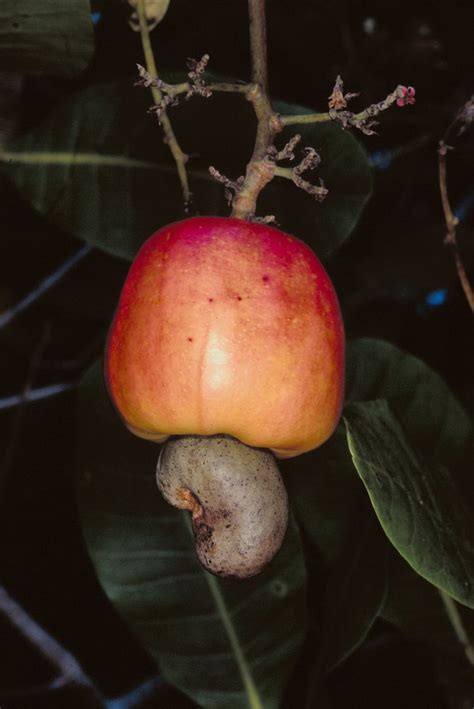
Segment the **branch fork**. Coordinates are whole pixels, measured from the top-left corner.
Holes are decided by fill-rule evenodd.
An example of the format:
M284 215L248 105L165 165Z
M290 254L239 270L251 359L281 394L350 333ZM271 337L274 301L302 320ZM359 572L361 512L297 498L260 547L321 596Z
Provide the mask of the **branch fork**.
M188 59L187 64L189 71L187 76L190 81L175 85L167 83L155 76L144 67L138 63L137 66L139 73L139 79L134 86L142 86L146 88L156 88L160 93L160 100L149 108L149 113L155 113L160 123L161 116L169 106L176 106L179 102L179 95L185 93L185 100L189 100L192 96L197 95L207 98L212 95L212 89L204 83L203 76L210 58L206 53L200 60Z
M291 179L298 188L302 189L309 194L315 197L316 201L322 201L327 197L328 191L321 178L319 185L315 185L304 179L303 180L302 174L308 170L313 170L320 164L321 159L318 153L312 147L307 147L305 150L306 155L296 167L292 171Z
M305 171L314 170L321 162L321 157L313 147L306 147L304 150L304 156L299 163L294 168L276 167L274 175L292 180L298 188L315 197L317 201L323 201L329 192L321 179L318 185L313 184L303 178L302 175ZM291 161L295 159L295 155L294 151L301 139L301 135L297 134L284 146L282 150L278 151L272 146L270 153L276 162L282 160L287 160Z
M262 187L277 176L292 180L297 187L314 196L317 201L323 201L328 192L321 179L319 184L315 185L306 180L302 176L306 171L315 169L321 162L321 158L314 148L308 146L304 150L304 156L295 168L279 167L277 163L284 160L293 161L295 157L295 149L301 140L301 135L295 134L280 151L272 144L268 146L266 153L261 160L254 160L248 165L251 167L250 186L252 190L254 183ZM240 176L237 180L233 180L223 175L214 167L210 165L209 170L212 177L225 186L225 194L229 206L238 196L245 206L247 202L247 196L241 197L247 180L247 189L249 182L249 176ZM255 217L255 212L249 212L245 218L255 221L263 221L270 224L276 220L273 215L260 218Z
M347 110L348 102L359 94L355 93L344 93L343 81L338 75L328 103L329 112L309 114L280 116L281 123L285 126L301 124L310 124L333 121L337 123L344 129L355 127L367 135L372 135L376 132L372 129L378 124L373 118L394 104L400 107L415 104L415 89L410 86L399 85L383 100L369 106L364 110L358 113Z
M158 74L150 38L150 33L144 0L136 0L137 14L142 45L146 65L146 69L142 68L145 73L145 78L151 91L155 104L160 104L163 98L161 91L154 82L159 82ZM183 196L185 213L188 210L191 199L191 195L186 168L188 157L181 148L176 138L170 121L165 110L158 116L163 129L166 143L168 146L176 164L179 179Z
M249 0L250 38L252 61L252 83L214 83L206 84L203 77L209 61L209 55L205 54L200 60L188 60L188 81L178 84L168 84L158 78L153 60L148 61L146 69L138 64L140 78L138 84L151 88L156 103L150 109L166 129L165 121L169 124L165 109L177 104L179 95L185 94L185 100L194 95L209 97L213 91L237 92L243 94L252 103L257 120L257 132L253 153L247 166L245 175L233 180L222 174L212 165L209 169L210 175L224 186L227 203L233 207L231 216L242 219L255 219L257 199L263 188L276 176L292 180L295 185L320 201L326 197L328 190L321 181L316 186L302 177L303 173L316 168L322 160L313 147L305 148L305 155L295 168L279 167L276 162L295 159L295 149L301 138L297 134L279 151L274 145L275 136L286 126L302 123L337 122L344 129L355 126L366 135L372 135L377 124L374 118L394 104L401 106L415 104L415 89L410 86L399 85L383 100L370 106L357 114L347 109L348 104L359 93L345 92L342 77L338 74L328 102L329 112L291 116L281 116L273 110L268 91L268 76L266 46L265 0ZM176 139L168 141L174 152L183 185L185 181L184 167L187 157L177 148ZM142 37L148 37L142 0L137 0L141 24Z
M229 206L231 205L234 198L241 190L245 179L244 176L241 176L235 180L233 180L220 173L215 167L211 166L208 168L209 172L214 179L219 182L225 186L225 194L226 200Z

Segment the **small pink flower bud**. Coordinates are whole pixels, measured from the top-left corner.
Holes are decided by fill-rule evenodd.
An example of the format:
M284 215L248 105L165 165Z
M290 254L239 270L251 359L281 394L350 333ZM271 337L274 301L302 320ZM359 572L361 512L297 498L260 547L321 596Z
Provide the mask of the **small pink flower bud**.
M411 86L408 87L404 86L398 86L398 97L396 102L398 106L402 107L406 105L415 104L416 101L415 96L415 88Z

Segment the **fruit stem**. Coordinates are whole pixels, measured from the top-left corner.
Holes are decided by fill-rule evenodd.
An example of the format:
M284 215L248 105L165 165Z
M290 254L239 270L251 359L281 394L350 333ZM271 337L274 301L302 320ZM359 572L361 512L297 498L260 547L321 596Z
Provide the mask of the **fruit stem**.
M169 148L176 163L178 174L182 189L185 207L189 204L191 197L186 168L185 165L189 157L182 151L174 133L171 123L164 108L160 115L160 120L165 136L165 141ZM138 0L137 7L137 12L139 21L140 33L147 71L156 79L158 79L158 74L151 44L150 37L145 9L145 0ZM151 85L151 91L155 104L160 104L163 98L161 91L157 86Z
M252 63L252 79L253 83L258 84L267 95L268 93L268 74L267 53L266 30L265 0L249 0L249 19L250 39Z
M276 134L281 131L283 127L278 115L273 111L268 91L268 80L266 36L265 0L249 0L250 39L252 62L252 72L253 82L247 93L247 99L252 102L258 121L256 138L253 153L247 168L244 182L233 202L232 216L236 218L247 219L255 215L258 195L265 186L275 176L275 161L268 156Z

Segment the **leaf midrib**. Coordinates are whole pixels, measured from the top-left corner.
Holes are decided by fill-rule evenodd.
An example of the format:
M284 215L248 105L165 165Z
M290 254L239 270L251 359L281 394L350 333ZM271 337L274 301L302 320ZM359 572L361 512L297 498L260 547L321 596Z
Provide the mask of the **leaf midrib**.
M223 597L215 577L208 573L204 572L210 591L227 634L245 689L250 709L263 709L263 705L243 652L236 632L229 614Z
M203 572L219 616L226 632L244 687L247 697L249 709L265 709L262 702L248 665L237 634L216 578L211 574L203 569ZM194 537L189 517L187 513L183 512L183 516L186 527L191 535Z

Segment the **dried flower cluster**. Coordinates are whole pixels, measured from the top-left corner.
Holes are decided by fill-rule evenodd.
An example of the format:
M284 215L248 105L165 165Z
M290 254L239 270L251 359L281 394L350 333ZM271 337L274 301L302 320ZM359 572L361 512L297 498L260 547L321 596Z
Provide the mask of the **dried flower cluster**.
M156 104L150 107L149 112L155 113L159 121L164 111L170 106L176 106L179 102L179 94L185 93L185 101L193 96L198 95L206 98L212 96L212 90L204 83L203 76L210 58L206 53L200 60L188 59L187 64L189 71L187 75L189 81L179 85L175 85L169 84L158 78L153 76L146 68L137 63L140 78L135 85L147 88L153 87L157 89L161 92L162 96L161 100Z

